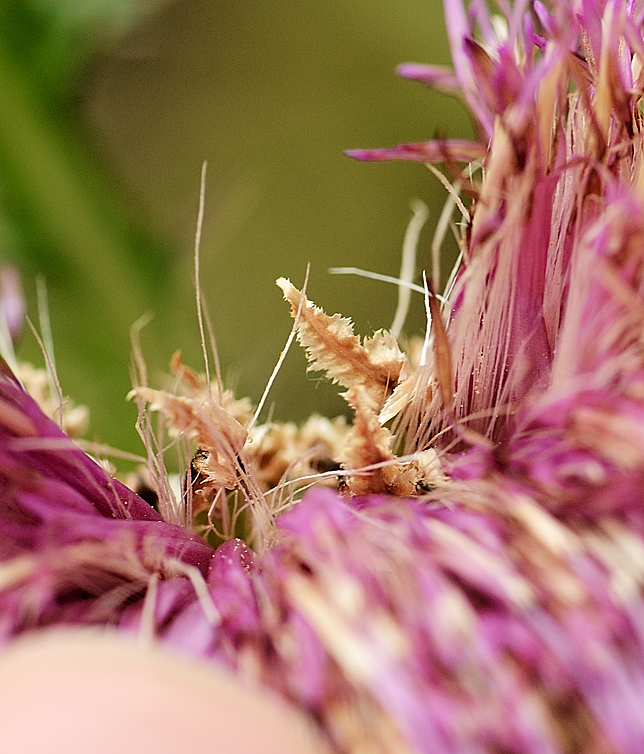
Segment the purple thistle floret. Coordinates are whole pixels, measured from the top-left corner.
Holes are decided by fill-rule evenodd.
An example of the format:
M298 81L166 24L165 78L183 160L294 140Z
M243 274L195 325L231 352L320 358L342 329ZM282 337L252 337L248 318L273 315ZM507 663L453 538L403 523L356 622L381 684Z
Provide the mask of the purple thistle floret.
M433 370L401 416L397 433L406 453L436 448L447 481L415 501L376 495L349 499L323 488L314 489L275 521L275 533L261 554L235 538L214 549L197 535L170 523L71 444L6 371L0 374L0 638L4 643L25 632L55 625L104 625L177 648L271 688L309 715L336 751L526 754L641 754L644 750L644 114L644 4L622 0L508 4L505 18L492 18L482 1L447 0L445 14L455 70L405 64L400 75L463 96L475 119L478 141L443 140L350 154L360 158L443 162L474 198L462 242L463 263L443 311L453 366L454 400L447 406ZM473 160L482 170L480 181L458 165Z

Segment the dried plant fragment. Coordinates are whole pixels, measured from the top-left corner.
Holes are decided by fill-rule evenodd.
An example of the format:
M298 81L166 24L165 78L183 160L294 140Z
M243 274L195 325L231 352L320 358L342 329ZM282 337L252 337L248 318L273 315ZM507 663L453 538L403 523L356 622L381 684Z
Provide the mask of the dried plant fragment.
M205 375L198 373L183 363L180 350L172 356L170 364L171 371L180 380L179 393L187 395L191 399L199 399L205 401L214 401L237 421L241 425L246 426L250 421L253 414L253 407L249 397L237 398L231 390L225 388L220 395L217 383L208 384Z
M287 279L281 278L276 282L284 293L284 297L291 304L293 317L297 316L299 310L298 340L305 349L310 363L309 370L318 370L326 372L330 379L348 389L357 386L362 387L372 401L381 406L394 389L403 375L407 361L392 334L381 329L361 344L359 337L355 335L351 321L338 315L328 316L305 297L301 309L302 295Z
M239 477L239 457L247 438L246 430L233 416L215 402L194 399L184 396L176 396L167 392L140 386L130 393L149 403L151 410L161 411L169 420L171 432L182 433L187 437L195 440L198 446L210 454L209 473L210 481L215 485L233 490L237 485Z
M437 299L432 293L429 302L432 318L432 325L434 333L434 354L438 384L443 404L445 408L449 409L453 399L454 390L450 349L446 331L441 316L440 308Z
M347 397L355 409L353 426L347 438L346 445L341 457L343 467L348 470L354 470L359 473L347 477L347 485L350 492L356 495L371 493L388 493L388 486L384 476L385 468L381 466L373 471L369 467L395 461L392 449L394 439L388 429L380 425L375 405L362 388L352 388Z
M186 481L185 507L192 518L204 510L208 510L209 529L222 539L245 536L260 552L268 542L273 524L273 516L254 475L251 464L244 451L248 436L246 429L221 405L209 397L180 396L146 387L138 387L130 394L149 404L151 410L161 412L168 422L170 435L180 435L195 442L197 450L191 462ZM229 499L226 491L235 491ZM220 526L214 523L212 516L218 519Z
M344 416L331 420L314 414L301 427L289 422L285 423L277 422L253 427L246 448L246 453L260 487L265 492L278 487L283 482L305 478L309 479L317 474L323 474L340 469L338 459L346 440L348 429Z
M403 497L422 494L435 487L443 478L441 466L433 449L416 454L412 460L399 461L392 451L394 437L390 430L380 424L375 404L371 403L366 393L359 388L352 388L348 397L356 412L352 428L347 437L345 446L340 457L344 469L356 473L347 475L345 484L347 489L352 495L385 494Z
M173 355L170 361L170 368L172 372L191 392L203 395L207 395L208 385L205 376L197 373L183 362L181 350L177 350Z

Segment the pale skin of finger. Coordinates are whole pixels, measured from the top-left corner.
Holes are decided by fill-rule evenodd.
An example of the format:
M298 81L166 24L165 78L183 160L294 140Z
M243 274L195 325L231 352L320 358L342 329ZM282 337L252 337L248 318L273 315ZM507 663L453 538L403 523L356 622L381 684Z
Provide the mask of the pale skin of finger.
M0 715L1 749L4 754L147 754L219 754L325 754L325 750L305 721L283 703L264 692L242 686L239 681L224 671L150 646L145 647L116 635L68 629L16 641L0 655Z

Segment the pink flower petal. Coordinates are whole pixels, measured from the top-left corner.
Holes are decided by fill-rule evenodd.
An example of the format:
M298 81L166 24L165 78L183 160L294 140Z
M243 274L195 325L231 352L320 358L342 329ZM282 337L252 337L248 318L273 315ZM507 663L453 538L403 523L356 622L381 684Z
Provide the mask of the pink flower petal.
M444 140L434 140L426 142L405 144L389 149L359 150L349 150L344 153L358 160L373 161L409 160L417 162L434 163L454 161L455 162L468 162L477 160L485 155L485 148L477 142L457 139L448 139Z

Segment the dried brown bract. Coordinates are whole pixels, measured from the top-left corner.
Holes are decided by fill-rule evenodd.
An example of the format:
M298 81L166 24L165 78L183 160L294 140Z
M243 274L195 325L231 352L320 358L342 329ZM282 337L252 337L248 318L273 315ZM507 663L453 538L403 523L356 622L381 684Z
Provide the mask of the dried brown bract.
M301 427L291 422L277 422L257 426L252 429L246 451L259 484L264 492L274 489L284 482L305 478L309 479L317 474L323 474L340 469L338 459L346 440L349 429L343 416L331 420L314 414ZM335 478L330 476L331 483L335 483Z
M298 340L305 349L310 363L309 370L326 372L333 381L348 389L359 386L365 390L371 400L381 406L394 389L403 375L408 360L400 349L394 336L389 331L379 330L370 338L365 338L363 342L354 334L352 321L337 314L329 316L304 297L303 306L301 304L303 295L287 279L281 278L276 282L284 293L285 299L291 304L293 317L299 316L298 327Z
M352 495L384 493L399 496L423 495L444 477L435 452L431 449L416 452L404 460L398 460L394 452L397 440L393 432L383 425L407 406L416 394L417 382L415 370L391 332L380 330L362 342L354 333L351 320L336 314L329 316L309 301L286 279L277 280L292 308L292 315L296 320L299 341L306 350L310 369L325 371L330 378L348 389L343 396L355 411L353 423L338 457L344 471L342 487ZM422 393L431 400L432 390L426 383Z
M397 459L392 450L396 440L389 429L381 425L375 406L370 403L364 391L354 387L350 392L350 401L356 408L354 421L341 456L342 465L345 470L356 472L347 476L345 486L352 495L379 494L379 493L399 496L412 496L421 495L434 488L443 478L442 470L435 451L431 448L406 459Z
M177 396L167 392L144 387L133 389L131 395L135 395L148 403L151 410L161 411L169 421L171 433L180 433L196 442L199 447L205 449L211 456L209 467L209 476L212 483L227 489L235 489L239 476L239 457L247 438L246 430L231 414L213 401L197 399L185 396Z

